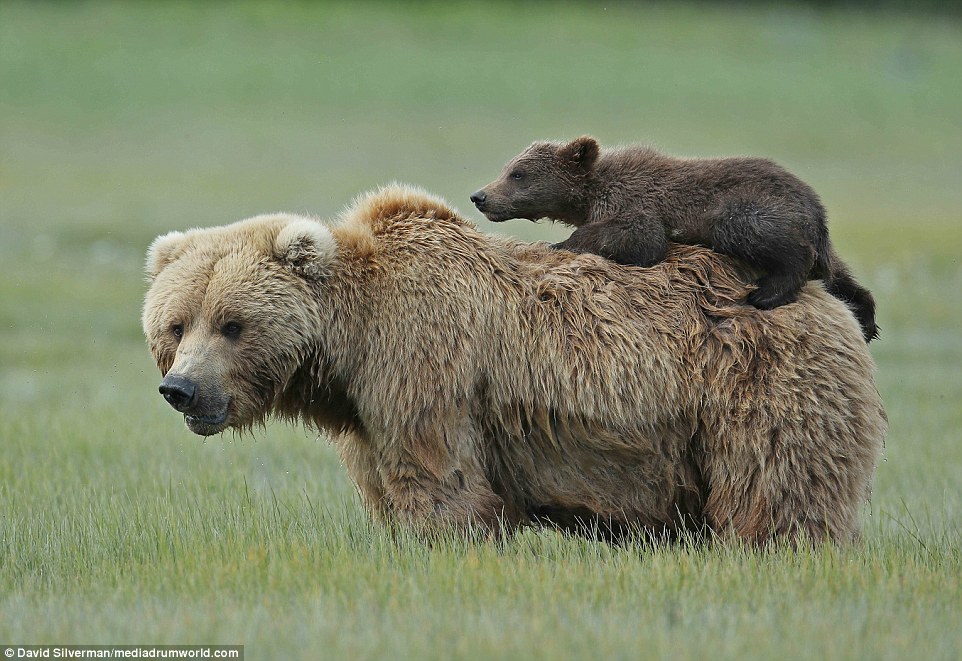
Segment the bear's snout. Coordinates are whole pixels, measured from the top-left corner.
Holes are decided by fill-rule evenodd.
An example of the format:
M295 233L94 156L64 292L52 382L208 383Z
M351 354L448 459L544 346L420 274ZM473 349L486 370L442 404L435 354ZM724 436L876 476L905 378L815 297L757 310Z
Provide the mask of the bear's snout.
M179 412L184 412L191 407L197 398L198 389L196 384L192 381L182 376L172 375L164 378L158 390L173 408Z
M475 206L489 221L496 222L502 222L513 217L505 205L505 201L494 184L485 187L471 194L470 199ZM489 193L487 188L494 188L494 197Z
M473 193L470 197L471 202L481 211L484 211L483 207L485 202L487 198L487 194L483 189L477 191Z

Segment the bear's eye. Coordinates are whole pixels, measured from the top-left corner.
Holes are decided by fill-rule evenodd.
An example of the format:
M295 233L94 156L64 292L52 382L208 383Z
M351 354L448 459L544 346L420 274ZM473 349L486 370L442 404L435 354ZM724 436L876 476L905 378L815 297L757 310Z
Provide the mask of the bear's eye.
M172 325L170 330L173 336L179 341L183 336L183 324L178 323Z
M524 172L520 170L513 170L509 175L510 178L514 180L519 180L524 178Z
M224 324L221 329L222 334L229 339L236 339L240 335L242 328L240 324L233 321L231 321Z

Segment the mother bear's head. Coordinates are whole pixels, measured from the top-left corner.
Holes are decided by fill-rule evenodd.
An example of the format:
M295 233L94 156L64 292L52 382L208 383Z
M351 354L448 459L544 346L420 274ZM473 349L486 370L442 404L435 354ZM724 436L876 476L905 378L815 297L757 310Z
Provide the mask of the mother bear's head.
M271 412L309 354L315 350L324 312L316 289L337 256L337 244L329 229L317 220L283 214L260 216L222 227L168 233L155 239L147 254L146 271L150 284L142 315L143 329L153 356L163 376L159 390L172 407L183 414L188 429L205 437L229 428L246 428L261 421Z

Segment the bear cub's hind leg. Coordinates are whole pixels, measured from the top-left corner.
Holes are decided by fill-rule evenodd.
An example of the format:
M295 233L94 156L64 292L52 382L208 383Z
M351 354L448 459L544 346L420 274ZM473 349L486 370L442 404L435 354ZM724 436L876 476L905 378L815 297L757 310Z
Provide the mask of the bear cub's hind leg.
M766 272L757 282L757 288L747 296L747 303L761 309L771 309L796 301L801 289L807 281L814 265L815 257L813 230L805 219L781 214L767 205L748 202L736 202L728 205L714 224L712 234L712 247L719 252L735 257Z
M784 271L780 272L771 272L756 281L757 288L748 295L746 299L747 303L759 309L768 310L796 301L801 288L806 281L807 277L800 277L797 272Z

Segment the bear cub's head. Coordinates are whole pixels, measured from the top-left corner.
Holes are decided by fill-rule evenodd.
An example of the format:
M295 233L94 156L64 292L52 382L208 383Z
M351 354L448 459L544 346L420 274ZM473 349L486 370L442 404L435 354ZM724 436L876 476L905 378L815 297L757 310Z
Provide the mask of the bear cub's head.
M163 378L159 390L170 405L184 416L186 426L196 434L208 436L230 428L246 428L263 420L274 411L301 366L314 349L325 311L317 291L336 259L337 247L331 232L325 225L308 218L281 214L258 217L227 226L170 233L155 239L147 254L146 271L150 286L145 298L142 321L149 347Z
M600 152L598 142L590 137L584 136L567 143L536 142L505 165L499 178L471 195L470 200L490 221L501 222L515 218L534 220L546 218L577 226L585 223L585 190Z

